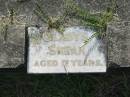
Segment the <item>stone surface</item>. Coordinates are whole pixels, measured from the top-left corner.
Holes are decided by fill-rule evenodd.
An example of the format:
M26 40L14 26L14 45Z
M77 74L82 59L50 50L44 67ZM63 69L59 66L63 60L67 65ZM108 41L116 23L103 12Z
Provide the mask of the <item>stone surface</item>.
M25 26L23 25L9 25L7 29L7 32L1 33L3 32L0 32L1 36L0 34L0 68L15 68L22 64L24 64L24 57L25 41Z
M130 0L74 0L79 3L80 6L86 8L84 9L89 10L93 12L97 12L100 11L105 10L109 7L112 6L112 2L116 1L115 4L117 8L117 10L116 11L120 18L124 20L130 20L130 16L129 18L130 12ZM21 0L0 0L0 15L7 15L5 16L9 15L8 10L8 9L13 8L14 8L18 16L19 15L23 15L28 16L33 15L33 11L35 8L35 2L38 0L23 0L23 2L18 2ZM63 1L65 0L39 0L42 1L41 4L42 6L43 4L43 8L48 12L48 14L54 15L61 14L64 8L63 7Z
M93 35L94 31L91 30L86 28L80 27L76 26L78 27L70 27L66 28L62 35L61 33L54 30L53 29L50 33L45 30L47 28L45 27L38 28L34 27L30 27L28 28L29 38L29 44L28 63L28 73L70 73L97 72L106 72L106 60L105 53L103 52L105 48L102 48L102 41L97 40L99 39L94 38L87 43L87 44L83 46L84 42L84 40L88 38L92 35Z
M130 66L130 22L126 21L122 21L124 22L118 22L112 23L108 25L107 34L108 42L107 40L108 52L108 63L111 67L111 64L115 64L120 66L121 67L126 67Z
M13 24L18 25L26 25L27 27L30 26L38 25L40 21L39 20L35 15L31 16L21 15L17 16L13 16ZM8 16L0 16L0 24L3 23L10 23L10 17Z

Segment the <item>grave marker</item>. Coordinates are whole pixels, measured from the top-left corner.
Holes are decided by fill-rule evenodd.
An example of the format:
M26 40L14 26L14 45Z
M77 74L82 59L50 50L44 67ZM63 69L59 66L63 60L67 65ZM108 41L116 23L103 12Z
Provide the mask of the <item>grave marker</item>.
M47 32L45 27L38 28L34 27L30 27L28 28L29 40L29 46L28 65L28 73L74 73L93 72L106 72L106 62L105 55L102 51L102 45L103 45L101 41L95 38L92 39L87 45L83 46L83 44L84 40L88 38L94 33L92 30L83 28L84 27L70 27L66 28L62 35L61 33L60 33L54 30L50 32Z

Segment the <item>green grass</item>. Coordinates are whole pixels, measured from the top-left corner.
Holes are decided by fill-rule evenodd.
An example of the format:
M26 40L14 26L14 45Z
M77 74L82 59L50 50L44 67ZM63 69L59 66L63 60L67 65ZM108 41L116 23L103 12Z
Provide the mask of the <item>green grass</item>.
M45 22L48 27L48 31L49 33L51 29L55 29L59 32L63 34L64 29L64 25L65 19L66 16L62 15L64 16L58 16L54 17L52 16L48 16L48 14L44 9L41 4L40 1L36 3L36 9L34 11L35 14L41 19L44 24Z
M91 39L95 37L104 38L104 37L106 33L107 24L110 22L114 20L115 5L115 1L112 2L112 6L107 8L107 9L101 12L97 13L91 13L90 11L86 11L86 9L82 8L73 0L66 0L65 3L65 11L68 16L70 16L70 18L75 18L81 22L80 25L82 25L88 28L89 27L95 31L95 32L90 38L85 40L84 43L84 45L88 43Z
M48 26L48 31L49 29L48 33L51 29L55 29L59 32L62 32L62 35L65 27L65 23L67 22L68 24L68 17L69 19L70 20L75 19L79 21L80 21L80 26L84 26L88 28L88 27L94 30L95 32L90 38L85 40L84 43L85 44L87 44L93 37L97 37L102 38L105 36L106 32L107 24L113 20L114 20L115 5L115 1L112 2L112 6L107 8L107 9L97 14L98 13L91 13L90 11L86 11L86 9L82 8L73 0L65 0L64 3L64 11L62 15L62 16L57 15L57 16L53 17L55 16L49 16L47 12L45 11L40 2L39 0L36 4L36 10L35 8L34 12L43 22L44 23Z
M11 73L3 72L5 73L0 72L0 97L130 97L130 74L129 69L127 70L122 71L120 70L116 70L109 72L105 74L78 74L58 75L53 75L55 74L49 75L28 75L24 73Z

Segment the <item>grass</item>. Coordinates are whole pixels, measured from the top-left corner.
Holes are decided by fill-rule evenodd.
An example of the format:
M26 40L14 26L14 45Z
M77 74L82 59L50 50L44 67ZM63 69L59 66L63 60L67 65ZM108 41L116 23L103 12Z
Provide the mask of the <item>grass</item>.
M3 72L5 73L0 72L0 97L130 97L130 73L128 68L128 70L121 71L123 70L112 70L108 72L105 74L79 74L59 75L54 75L56 74L48 75L30 75L23 73Z
M86 11L86 9L82 8L73 0L67 0L65 1L66 9L65 7L66 13L67 14L71 17L69 18L75 18L79 20L80 20L81 23L80 24L88 28L89 27L95 31L95 32L90 38L85 40L84 43L85 44L87 44L91 39L95 37L104 38L107 26L107 24L113 20L114 20L114 16L115 8L116 7L115 4L116 1L114 0L112 3L112 7L108 7L105 11L97 13L91 13L90 11Z
M113 6L106 9L106 10L97 14L98 13L91 13L90 11L86 11L86 9L82 8L73 0L65 0L64 3L64 11L62 16L58 16L52 17L53 16L48 16L48 13L43 9L41 4L40 1L36 3L36 9L34 11L37 16L46 24L48 25L48 30L55 29L59 32L61 32L63 34L65 26L65 23L68 22L67 20L69 16L69 19L76 19L80 21L80 26L84 26L88 28L89 27L95 31L95 33L90 38L85 40L84 43L85 44L87 44L93 37L97 37L102 38L104 37L106 33L104 32L106 32L107 24L113 20L114 18L115 6L116 8L115 3L117 1L113 0L112 5Z
M36 3L36 10L35 8L34 13L44 22L42 23L46 23L48 27L48 31L50 31L52 29L56 29L57 31L62 33L64 30L64 26L65 16L58 16L54 17L52 16L48 16L47 12L45 12L45 11L42 7L42 5L40 5L40 1Z

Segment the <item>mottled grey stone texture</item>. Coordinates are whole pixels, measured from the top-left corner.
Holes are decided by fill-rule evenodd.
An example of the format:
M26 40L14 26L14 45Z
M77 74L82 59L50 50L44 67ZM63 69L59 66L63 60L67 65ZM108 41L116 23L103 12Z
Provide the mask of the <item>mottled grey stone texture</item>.
M79 0L75 0L79 5L87 10L89 10L93 12L105 10L109 7L111 7L114 1L115 1L116 11L120 18L124 20L130 20L130 0ZM8 11L7 10L11 8L14 8L17 14L17 15L21 15L32 16L34 15L33 11L35 8L35 2L37 2L37 0L0 0L0 15L8 15ZM49 13L47 14L55 15L60 14L62 13L64 8L63 5L63 1L65 0L41 0L41 5L43 5L43 8Z
M118 22L112 23L108 25L107 34L107 38L108 42L107 40L108 52L108 61L109 65L114 64L116 64L120 66L121 67L125 67L130 66L130 22L126 21L122 21L124 22Z
M6 40L2 38L5 37L5 34L2 34L0 37L0 68L15 68L22 64L24 64L24 56L25 40L25 26L23 25L12 25L8 26L6 34Z

